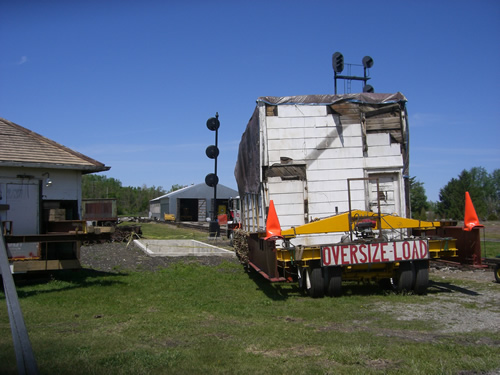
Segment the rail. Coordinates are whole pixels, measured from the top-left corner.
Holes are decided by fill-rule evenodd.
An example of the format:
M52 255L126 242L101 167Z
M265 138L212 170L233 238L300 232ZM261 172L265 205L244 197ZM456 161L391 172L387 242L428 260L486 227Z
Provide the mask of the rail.
M2 277L5 296L6 301L16 357L17 366L19 374L39 374L38 369L24 320L17 293L13 277L10 268L8 259L7 248L3 233L3 228L0 222L0 272Z

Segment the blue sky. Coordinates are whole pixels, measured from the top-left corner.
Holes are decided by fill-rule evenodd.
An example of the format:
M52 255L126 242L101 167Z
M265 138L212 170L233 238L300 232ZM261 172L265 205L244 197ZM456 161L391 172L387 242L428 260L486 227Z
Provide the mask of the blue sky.
M360 64L364 55L374 58L370 84L380 93L402 92L408 99L411 133L410 174L423 183L429 200L438 201L439 189L464 169L480 166L490 172L500 167L500 68L500 1L293 1L111 1L101 0L45 1L3 0L0 4L0 116L111 166L106 175L120 180L124 186L161 186L167 190L172 186L203 182L207 173L213 172L213 161L204 156L206 147L214 142L214 133L206 129L206 120L218 112L220 117L218 172L221 184L235 188L234 171L239 141L259 97L316 94L333 94L332 53L342 52L346 63ZM361 92L361 84L353 82L351 92ZM340 82L339 93L345 88Z

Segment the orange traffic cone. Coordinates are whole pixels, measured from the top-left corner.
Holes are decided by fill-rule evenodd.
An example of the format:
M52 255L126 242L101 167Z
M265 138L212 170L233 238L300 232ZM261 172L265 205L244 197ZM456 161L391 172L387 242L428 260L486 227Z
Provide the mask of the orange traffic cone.
M273 200L271 200L270 203L267 220L266 225L266 237L263 239L273 241L281 238L281 228L277 214L275 208Z
M465 192L465 207L464 224L464 228L462 228L466 231L471 231L473 228L478 227L484 227L484 226L480 224L474 207L472 201L470 197L469 192Z

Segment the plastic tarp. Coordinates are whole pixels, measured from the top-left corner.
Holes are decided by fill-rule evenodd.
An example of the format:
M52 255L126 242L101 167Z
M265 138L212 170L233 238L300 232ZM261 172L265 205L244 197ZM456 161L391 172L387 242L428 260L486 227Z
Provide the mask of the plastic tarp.
M404 95L398 92L394 94L374 93L362 93L338 95L309 95L297 96L275 97L262 97L258 98L257 102L261 102L272 105L331 105L342 101L363 103L370 104L386 104L400 102L406 102L407 100Z
M235 177L237 182L240 198L246 193L258 193L260 185L260 173L259 169L260 165L259 152L259 108L257 105L241 139L235 171Z
M259 148L260 134L259 103L264 103L270 105L330 105L341 102L350 102L370 104L388 104L408 101L404 95L398 92L394 94L372 93L364 93L337 95L307 95L297 96L275 97L270 96L258 98L256 107L242 136L239 148L238 157L234 173L237 183L240 196L243 196L245 193L258 194L261 186L260 175L260 161Z

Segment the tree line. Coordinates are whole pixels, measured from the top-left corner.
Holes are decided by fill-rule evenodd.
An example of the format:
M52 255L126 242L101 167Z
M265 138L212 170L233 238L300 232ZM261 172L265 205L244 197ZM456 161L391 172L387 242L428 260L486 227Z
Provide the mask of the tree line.
M440 190L438 203L428 201L423 183L419 181L414 177L410 178L410 197L412 217L416 219L425 220L452 219L457 220L463 220L465 207L465 192L468 191L473 202L476 212L481 220L498 220L500 216L500 169L496 169L492 173L488 173L483 167L475 167L468 170L463 170L457 178L453 178ZM149 201L153 199L184 187L180 185L174 185L167 191L160 186L124 187L119 180L101 175L91 174L82 176L82 198L117 198L118 215L147 216L149 209Z
M498 220L500 216L500 169L496 169L492 173L488 173L483 167L474 167L469 170L463 170L457 178L453 178L439 191L439 202L429 202L425 194L425 190L422 183L417 181L415 177L410 179L410 196L412 211L412 217L421 220L452 219L457 220L463 220L465 209L465 192L469 192L472 201L477 214L480 220Z
M160 186L159 187L142 185L142 187L123 187L120 180L102 175L89 174L82 176L82 197L86 199L113 198L117 199L117 207L118 215L143 216L147 216L149 211L149 201L165 194L169 192L177 190L183 186L174 184L168 192Z

